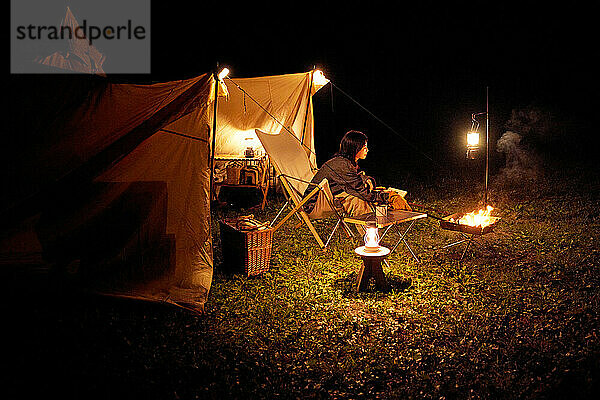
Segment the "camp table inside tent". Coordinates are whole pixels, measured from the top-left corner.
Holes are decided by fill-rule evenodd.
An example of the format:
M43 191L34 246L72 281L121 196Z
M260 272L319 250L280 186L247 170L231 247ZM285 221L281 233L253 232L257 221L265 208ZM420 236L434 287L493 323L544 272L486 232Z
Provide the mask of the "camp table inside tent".
M219 187L250 188L255 188L259 189L262 195L261 208L264 210L266 204L268 191L270 184L270 163L267 155L261 155L249 157L239 157L223 155L214 157L216 162L226 162L226 179L220 182L214 182L213 190Z
M421 262L406 240L406 236L417 220L428 217L426 213L402 210L390 210L384 215L376 215L376 213L369 213L358 216L346 217L343 221L357 225L366 226L368 222L375 221L377 228L386 228L380 237L380 241L385 237L389 230L393 228L398 231L400 237L390 251L392 253L398 246L402 242L409 251L415 260L416 262ZM406 222L411 222L402 234L398 230L398 226Z

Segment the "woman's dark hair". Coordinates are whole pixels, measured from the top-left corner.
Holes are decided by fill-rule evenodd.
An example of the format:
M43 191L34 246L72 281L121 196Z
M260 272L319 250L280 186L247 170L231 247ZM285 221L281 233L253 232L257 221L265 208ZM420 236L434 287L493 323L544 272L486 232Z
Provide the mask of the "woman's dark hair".
M346 133L343 137L340 142L339 150L337 154L347 158L354 162L356 155L362 148L366 144L368 139L366 135L359 131L351 130Z

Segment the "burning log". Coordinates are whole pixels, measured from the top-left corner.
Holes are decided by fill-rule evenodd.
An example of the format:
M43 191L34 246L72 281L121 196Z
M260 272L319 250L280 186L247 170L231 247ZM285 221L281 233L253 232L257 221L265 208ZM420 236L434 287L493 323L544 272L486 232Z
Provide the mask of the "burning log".
M474 235L482 235L493 231L495 225L500 219L499 217L491 216L491 212L494 208L488 205L486 209L482 209L468 213L456 213L448 216L440 220L440 227L444 229L461 232Z

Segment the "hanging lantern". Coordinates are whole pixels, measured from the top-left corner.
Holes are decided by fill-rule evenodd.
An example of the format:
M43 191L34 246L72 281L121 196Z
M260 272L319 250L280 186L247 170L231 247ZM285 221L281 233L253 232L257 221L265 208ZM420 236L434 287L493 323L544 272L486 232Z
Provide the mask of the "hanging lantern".
M479 148L479 132L475 131L471 131L467 133L467 152L466 154L468 159L475 159Z
M467 146L470 147L478 147L479 145L479 132L475 131L476 132L471 132L467 133Z
M475 159L479 148L480 136L478 131L479 123L476 119L477 115L482 114L480 113L478 114L472 114L472 123L470 131L466 135L467 148L466 155L467 159Z
M378 252L380 248L379 243L380 238L378 232L377 226L375 222L368 222L365 227L364 244L365 242L364 249L367 252Z
M490 148L489 141L490 136L489 109L489 87L486 87L486 112L473 113L471 117L472 121L471 128L466 136L466 159L476 159L480 146L479 123L477 120L477 116L485 116L485 134L484 138L485 154L485 177L484 200L484 204L487 205L488 199L489 162L489 152Z

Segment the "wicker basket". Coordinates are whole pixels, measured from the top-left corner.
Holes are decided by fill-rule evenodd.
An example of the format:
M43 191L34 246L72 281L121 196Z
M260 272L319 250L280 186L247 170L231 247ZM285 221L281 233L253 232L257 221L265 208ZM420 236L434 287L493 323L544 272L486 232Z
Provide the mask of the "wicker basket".
M235 221L220 221L220 229L221 241L224 263L224 270L227 272L242 272L248 276L258 275L269 270L270 263L272 244L273 229L255 230L246 231L237 229Z

